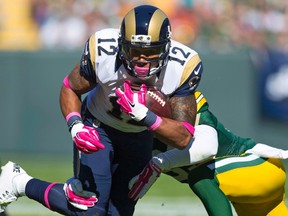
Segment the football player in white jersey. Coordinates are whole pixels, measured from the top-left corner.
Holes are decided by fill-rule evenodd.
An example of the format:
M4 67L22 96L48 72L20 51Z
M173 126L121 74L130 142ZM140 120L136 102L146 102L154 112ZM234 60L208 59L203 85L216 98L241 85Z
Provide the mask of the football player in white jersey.
M199 133L199 142L194 142L194 124L196 116L196 104L194 92L198 85L203 71L203 65L197 52L190 48L178 42L171 39L171 28L169 20L165 13L158 8L148 5L141 5L129 11L123 20L120 29L106 29L98 31L89 38L85 46L81 61L64 79L60 94L60 107L65 118L74 143L74 176L79 180L79 184L68 182L62 191L61 184L44 182L26 175L20 175L17 182L12 174L24 174L23 170L15 164L8 163L1 176L0 182L4 181L6 186L10 180L10 187L0 185L0 205L2 209L10 202L14 201L18 196L25 195L40 202L45 206L64 215L83 215L81 208L85 210L85 215L95 215L102 216L111 215L116 216L120 215L125 216L133 215L134 209L137 201L128 197L129 190L128 185L130 179L138 174L146 165L150 161L154 136L164 143L178 149L186 149L192 145L194 150L189 152L191 156L191 163L199 162L216 154L218 145L216 132L214 128L206 125L196 129ZM145 105L143 97L149 86L157 87L169 100L173 119L164 118L149 110ZM83 190L95 193L97 198L89 196L86 200L79 200L75 192ZM131 89L131 83L139 85L139 91L135 94ZM82 100L81 96L87 93L86 97ZM15 184L11 185L12 179ZM81 201L85 204L83 208Z

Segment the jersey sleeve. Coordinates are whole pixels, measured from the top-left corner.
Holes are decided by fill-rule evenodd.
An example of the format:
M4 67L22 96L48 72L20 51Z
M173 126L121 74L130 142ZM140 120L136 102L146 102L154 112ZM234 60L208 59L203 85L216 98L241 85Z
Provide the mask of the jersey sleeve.
M174 96L186 96L194 93L198 86L203 72L203 65L201 60L198 54L196 54L186 62L179 86L175 91L173 95Z
M209 106L208 102L207 101L207 100L202 93L203 92L197 91L195 93L194 91L195 100L196 98L197 109L197 113L201 113L207 110L208 110Z
M93 83L96 83L95 61L95 37L93 34L87 41L85 44L84 50L81 58L80 65L80 72L82 76L83 76L89 81Z

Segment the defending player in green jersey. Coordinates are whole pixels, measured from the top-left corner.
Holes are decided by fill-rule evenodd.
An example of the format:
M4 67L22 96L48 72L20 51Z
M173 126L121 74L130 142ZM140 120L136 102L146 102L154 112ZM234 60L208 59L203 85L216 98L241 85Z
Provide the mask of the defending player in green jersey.
M250 138L239 137L223 126L209 109L209 106L206 99L201 92L195 92L197 104L197 116L195 124L195 136L197 140L197 135L196 131L198 126L208 126L212 127L217 131L218 141L218 151L215 158L209 158L201 163L187 165L187 152L169 148L155 139L154 152L154 156L150 162L142 172L130 181L131 198L136 199L143 197L162 172L171 176L181 183L188 183L191 188L201 200L209 214L215 216L232 216L232 211L229 200L232 202L238 214L245 216L251 215L255 216L273 215L288 215L288 212L283 199L285 192L284 187L286 174L280 159L284 159L288 158L288 151L275 148L259 143Z

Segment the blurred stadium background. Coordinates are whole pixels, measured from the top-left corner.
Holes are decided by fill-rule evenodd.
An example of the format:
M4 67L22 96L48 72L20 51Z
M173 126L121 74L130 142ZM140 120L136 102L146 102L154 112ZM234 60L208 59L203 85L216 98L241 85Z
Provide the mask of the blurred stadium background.
M60 86L64 77L80 59L84 43L94 31L107 27L119 28L121 19L131 7L146 3L158 6L168 14L172 24L173 38L186 44L198 51L204 63L204 74L199 88L206 96L210 104L210 108L227 127L242 136L252 137L261 142L287 149L288 105L288 2L280 0L246 0L242 1L230 0L176 0L164 1L92 0L0 0L0 59L1 71L0 75L1 103L0 110L2 114L0 129L1 133L0 156L2 164L10 160L20 163L31 175L50 181L64 182L72 173L72 158L71 139L60 111L58 103ZM161 214L181 216L190 215L206 215L201 204L187 187L179 184L170 178L162 176L159 181L137 207L136 216L155 215ZM7 209L10 216L36 215L55 215L24 197Z

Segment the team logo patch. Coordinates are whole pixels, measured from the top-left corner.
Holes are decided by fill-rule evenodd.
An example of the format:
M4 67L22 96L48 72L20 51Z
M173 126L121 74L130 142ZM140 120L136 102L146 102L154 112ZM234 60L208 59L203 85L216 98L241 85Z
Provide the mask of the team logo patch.
M151 36L149 35L132 35L131 38L131 43L133 44L140 43L144 43L148 45L152 44L151 43Z
M196 85L200 80L201 78L199 76L196 76L192 77L188 82L189 87L190 85L190 90L192 90L198 85Z

